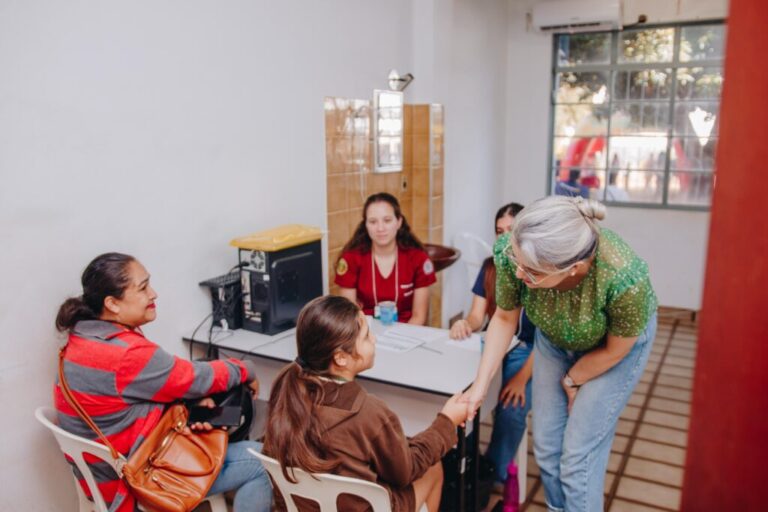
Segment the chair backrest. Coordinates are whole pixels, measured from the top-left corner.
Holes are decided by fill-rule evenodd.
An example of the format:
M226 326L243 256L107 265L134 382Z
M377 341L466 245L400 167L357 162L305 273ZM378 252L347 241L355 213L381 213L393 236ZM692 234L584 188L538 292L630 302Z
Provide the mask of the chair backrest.
M476 235L468 232L463 232L455 235L453 239L453 246L460 250L462 254L462 260L467 268L471 282L473 282L484 260L488 257L492 255L492 247L485 241Z
M391 506L389 494L385 488L377 484L364 480L329 474L311 474L297 468L289 469L290 473L298 483L293 483L285 479L278 461L249 448L250 452L260 460L280 492L286 504L288 512L297 512L297 508L290 496L299 496L309 499L318 503L321 512L335 512L337 508L337 499L340 494L348 494L358 496L366 500L371 506L374 512L391 512Z
M108 448L102 444L79 437L64 430L57 425L57 413L52 407L38 407L35 411L35 418L52 432L62 451L71 458L85 479L98 511L107 512L107 506L97 487L95 479L90 468L83 457L86 453L98 458L109 464L117 472L116 464ZM76 480L79 492L81 492L80 485Z

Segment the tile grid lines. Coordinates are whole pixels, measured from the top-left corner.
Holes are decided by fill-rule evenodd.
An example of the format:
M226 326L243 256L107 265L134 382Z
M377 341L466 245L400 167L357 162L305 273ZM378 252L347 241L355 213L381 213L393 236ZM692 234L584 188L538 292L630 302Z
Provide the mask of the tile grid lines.
M604 504L604 510L609 511L616 494L621 480L624 474L634 444L637 438L640 427L644 420L644 417L646 412L663 365L672 343L679 321L678 319L674 319L668 336L667 343L662 354L658 365L650 382L646 396L637 419L635 422L627 444L616 472L616 476L612 482ZM647 505L647 504L635 501L629 498L621 497L622 500L637 503L641 505Z

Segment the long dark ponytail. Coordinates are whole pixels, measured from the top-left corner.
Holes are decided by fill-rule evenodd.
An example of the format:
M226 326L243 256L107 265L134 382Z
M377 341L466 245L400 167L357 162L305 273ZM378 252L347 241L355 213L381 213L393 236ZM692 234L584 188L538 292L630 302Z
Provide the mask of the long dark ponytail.
M355 346L360 330L359 307L345 298L337 296L325 296L314 299L303 308L298 318L296 332L298 359L282 370L273 382L269 402L269 411L263 451L279 460L285 478L294 483L293 476L288 474L287 467L298 467L312 473L329 472L339 465L339 461L331 457L321 440L322 431L315 410L324 399L323 382L318 376L327 374L336 351L341 350L356 356Z
M136 259L132 256L114 252L100 255L90 262L83 272L81 279L83 292L81 296L67 299L60 307L56 319L56 328L60 331L69 331L81 320L97 319L101 314L105 298L111 296L120 299L129 283L128 265Z

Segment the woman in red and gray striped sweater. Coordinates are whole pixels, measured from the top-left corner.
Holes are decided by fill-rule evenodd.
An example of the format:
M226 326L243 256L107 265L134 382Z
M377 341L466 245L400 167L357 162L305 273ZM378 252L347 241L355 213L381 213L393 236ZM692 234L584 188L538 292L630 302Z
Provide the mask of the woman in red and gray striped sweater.
M252 362L233 359L208 362L192 362L170 355L142 334L140 327L156 318L156 293L150 284L150 276L142 264L132 256L116 253L107 253L97 257L87 266L82 275L83 295L66 300L60 308L56 321L57 330L68 333L64 365L65 376L76 398L118 451L127 456L138 447L147 434L154 428L168 403L181 399L200 399L246 382L255 393L259 389ZM236 489L234 510L265 512L270 509L271 491L268 477L258 460L247 452L248 446L261 451L261 444L250 440L229 444L222 471L211 489L212 494ZM99 488L111 512L122 512L138 510L135 501L123 483L106 463L93 459L92 466ZM57 382L54 388L54 400L60 427L79 436L100 442L96 435L67 403ZM84 478L75 470L82 486L89 493Z

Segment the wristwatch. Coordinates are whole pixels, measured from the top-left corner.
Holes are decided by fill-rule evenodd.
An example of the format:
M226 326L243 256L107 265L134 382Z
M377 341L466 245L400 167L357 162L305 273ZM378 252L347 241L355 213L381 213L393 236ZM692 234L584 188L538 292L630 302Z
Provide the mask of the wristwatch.
M567 372L563 378L563 381L565 385L571 388L577 389L581 387L581 385L580 384L576 384Z

